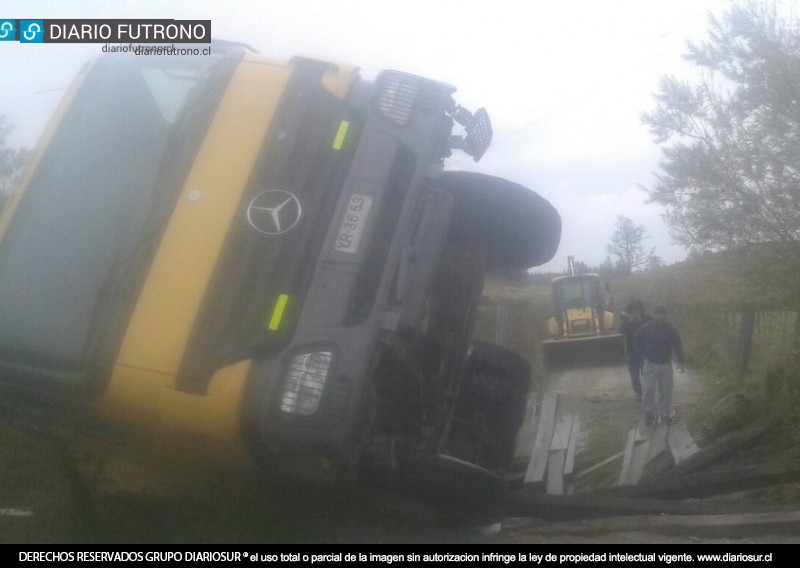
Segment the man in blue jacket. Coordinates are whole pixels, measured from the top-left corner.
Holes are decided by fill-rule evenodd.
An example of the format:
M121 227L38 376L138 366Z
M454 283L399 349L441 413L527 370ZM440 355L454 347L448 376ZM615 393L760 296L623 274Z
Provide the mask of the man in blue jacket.
M670 425L673 421L670 410L672 400L673 382L672 355L674 350L677 359L677 369L680 374L684 372L684 355L681 339L675 327L666 321L666 311L663 306L657 306L652 314L652 319L641 326L634 335L634 347L644 360L642 376L643 396L643 404L646 425L651 426L659 419Z
M643 302L637 299L630 302L622 314L622 323L618 331L625 337L625 346L628 359L628 365L631 382L632 387L636 395L638 402L642 400L641 374L643 365L643 361L642 357L634 347L634 340L635 334L642 325L651 318L645 314Z

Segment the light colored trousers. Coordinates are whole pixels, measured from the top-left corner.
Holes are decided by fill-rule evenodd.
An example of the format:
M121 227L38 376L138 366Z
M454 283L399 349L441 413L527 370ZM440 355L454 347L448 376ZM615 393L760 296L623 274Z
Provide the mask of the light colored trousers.
M645 359L641 378L643 390L643 398L642 403L645 414L654 418L668 416L672 400L673 388L673 370L671 362L660 364Z

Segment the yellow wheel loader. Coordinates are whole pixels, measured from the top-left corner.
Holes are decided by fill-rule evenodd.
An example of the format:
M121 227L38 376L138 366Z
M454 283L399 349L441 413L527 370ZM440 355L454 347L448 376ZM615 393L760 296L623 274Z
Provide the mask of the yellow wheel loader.
M599 363L620 363L624 357L624 336L617 332L616 318L612 311L607 311L608 305L607 294L599 275L595 273L576 274L573 256L568 258L568 274L552 279L554 314L547 322L549 337L543 342L544 356L549 366L554 367L573 364L578 365Z

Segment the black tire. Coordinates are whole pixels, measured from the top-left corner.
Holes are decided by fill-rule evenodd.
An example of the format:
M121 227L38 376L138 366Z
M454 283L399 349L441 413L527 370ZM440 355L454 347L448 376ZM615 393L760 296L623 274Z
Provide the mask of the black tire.
M531 374L531 367L527 360L520 355L512 351L495 344L481 341L473 341L469 362L469 370L474 372L501 377L504 382L508 383L509 387L524 395L529 389Z
M482 415L488 430L488 440L489 444L482 461L492 467L504 468L510 465L514 451L517 433L525 418L527 397L530 382L531 368L528 362L519 355L499 346L483 342L475 342L461 389L459 412L462 416Z
M455 199L455 209L452 223L453 231L468 236L477 236L489 244L490 255L489 262L491 268L508 269L529 268L543 264L552 258L556 252L561 238L561 218L551 203L530 189L504 179L474 172L445 171L437 181L440 185L451 192Z
M509 376L483 372L478 372L470 369L465 377L462 392L463 398L482 408L506 408L519 398L525 396L527 389L519 388Z

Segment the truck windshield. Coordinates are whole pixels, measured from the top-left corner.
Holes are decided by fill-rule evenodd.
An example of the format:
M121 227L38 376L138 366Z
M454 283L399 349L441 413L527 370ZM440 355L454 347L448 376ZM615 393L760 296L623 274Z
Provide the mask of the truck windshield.
M52 367L61 371L81 369L99 331L97 323L121 258L129 254L143 229L148 210L166 194L175 193L178 183L167 184L164 170L176 168L169 154L175 136L187 137L185 114L205 96L222 56L162 58L114 54L96 62L64 116L35 173L0 248L0 364L41 368ZM192 117L195 127L203 117Z

